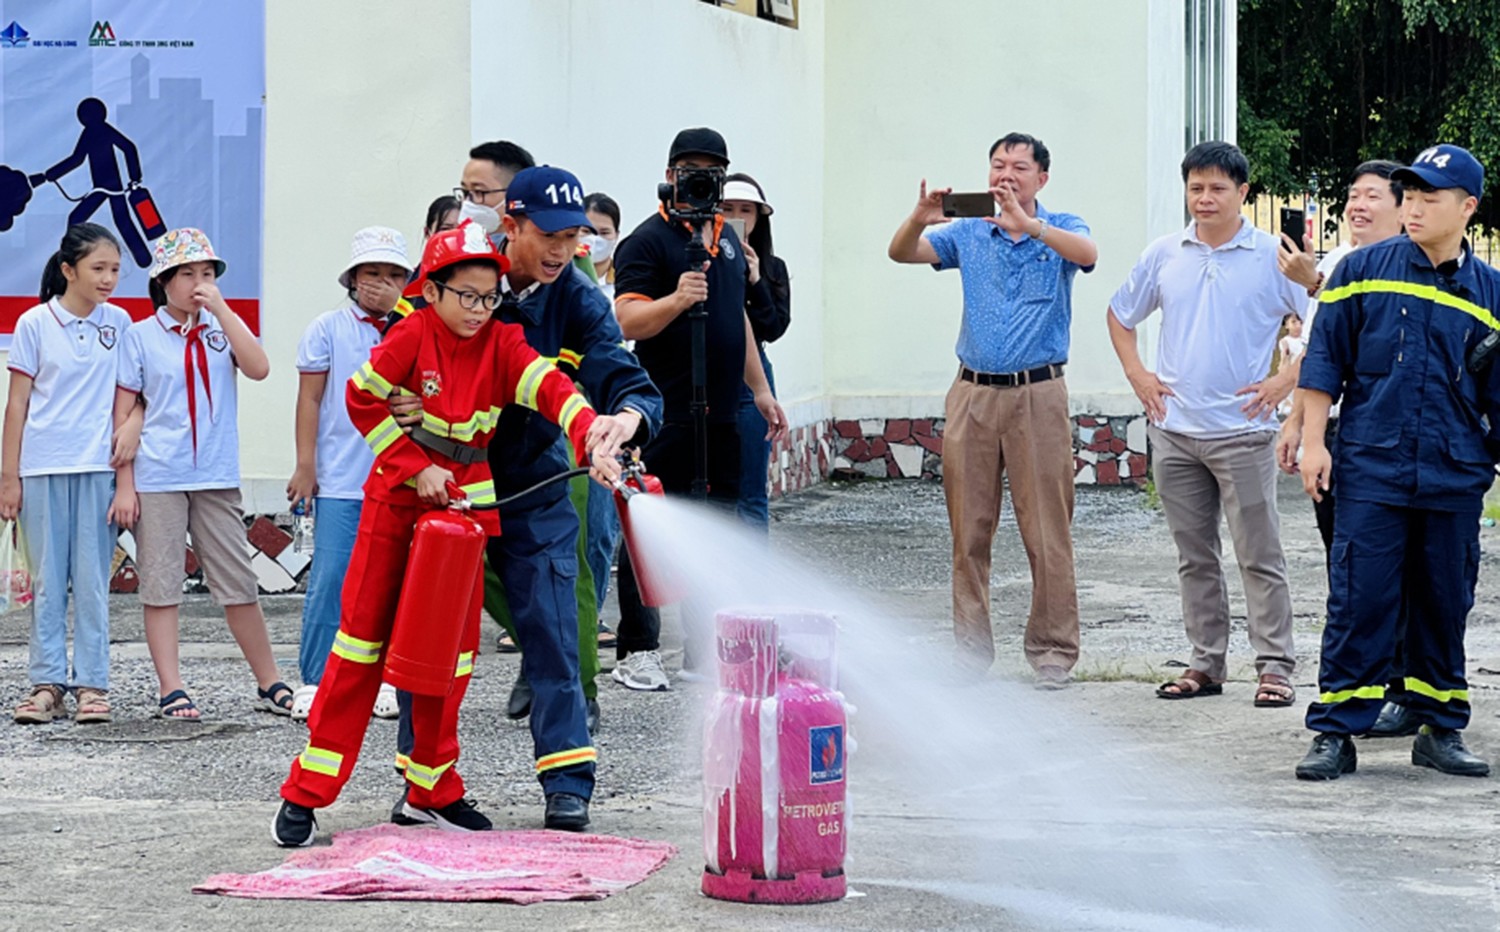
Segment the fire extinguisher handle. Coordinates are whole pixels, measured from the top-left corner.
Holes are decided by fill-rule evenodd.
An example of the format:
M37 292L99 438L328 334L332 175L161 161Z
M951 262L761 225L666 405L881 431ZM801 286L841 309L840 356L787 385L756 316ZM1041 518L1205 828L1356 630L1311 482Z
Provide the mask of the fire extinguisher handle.
M449 507L455 507L462 508L467 507L468 501L466 493L458 486L452 482L445 482L445 486L449 499Z

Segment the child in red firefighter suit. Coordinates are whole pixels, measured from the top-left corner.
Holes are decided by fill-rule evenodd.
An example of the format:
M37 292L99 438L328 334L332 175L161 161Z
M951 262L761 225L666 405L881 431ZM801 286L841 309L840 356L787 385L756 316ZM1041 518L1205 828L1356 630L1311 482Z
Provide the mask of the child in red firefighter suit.
M496 496L485 449L504 407L515 403L534 410L561 426L579 452L597 443L594 412L569 381L525 343L521 326L489 320L501 297L496 286L508 265L477 226L466 225L430 238L423 256L424 295L429 303L389 334L347 384L347 404L352 421L375 452L375 462L364 488L365 502L343 592L340 626L308 722L311 737L281 789L283 801L273 824L273 837L282 846L310 845L317 829L312 810L331 804L352 772L381 682L384 657L416 521L426 509L448 504L447 484L457 485L475 506L494 504ZM405 811L409 817L451 829L488 830L491 822L464 800L464 785L456 770L458 709L466 690L479 635L482 577L477 572L468 618L433 621L464 624L453 689L446 697L414 697L415 747L406 770L409 789ZM398 388L422 393L424 420L407 436L388 412L387 397ZM473 514L491 537L501 532L496 511L484 509Z

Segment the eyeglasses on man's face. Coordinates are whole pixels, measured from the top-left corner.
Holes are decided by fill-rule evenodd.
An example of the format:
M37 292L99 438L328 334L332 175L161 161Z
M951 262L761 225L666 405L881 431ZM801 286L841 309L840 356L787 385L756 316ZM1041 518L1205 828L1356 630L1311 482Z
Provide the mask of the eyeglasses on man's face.
M467 201L492 206L490 198L498 198L502 203L508 189L504 188L487 189L483 188L466 188L460 185L452 190L453 196L460 201Z

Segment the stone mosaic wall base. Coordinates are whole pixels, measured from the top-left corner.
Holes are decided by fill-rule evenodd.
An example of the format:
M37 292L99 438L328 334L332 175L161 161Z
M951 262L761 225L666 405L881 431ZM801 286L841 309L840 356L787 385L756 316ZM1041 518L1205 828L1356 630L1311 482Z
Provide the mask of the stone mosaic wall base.
M772 468L773 497L806 488L826 478L941 478L944 418L880 418L854 420L834 419L796 429L778 446ZM1074 476L1075 484L1142 485L1148 480L1148 457L1145 415L1114 416L1099 414L1083 414L1073 417Z
M289 514L276 516L252 516L247 519L247 545L252 555L251 560L261 594L289 593L303 587L312 557L294 550ZM135 593L139 584L135 568L136 540L128 529L119 534L111 569L111 593ZM202 571L189 540L185 542L184 567L187 578L184 583L184 593L208 593Z

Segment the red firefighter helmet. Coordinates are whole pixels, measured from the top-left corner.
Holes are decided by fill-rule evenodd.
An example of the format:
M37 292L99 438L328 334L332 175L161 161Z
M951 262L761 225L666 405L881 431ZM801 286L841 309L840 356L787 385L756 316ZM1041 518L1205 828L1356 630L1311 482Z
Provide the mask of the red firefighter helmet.
M432 235L425 244L418 276L404 292L408 296L419 294L423 284L431 273L458 263L475 260L493 261L499 274L504 275L510 269L510 263L492 244L482 227L466 219L459 227Z

